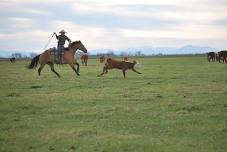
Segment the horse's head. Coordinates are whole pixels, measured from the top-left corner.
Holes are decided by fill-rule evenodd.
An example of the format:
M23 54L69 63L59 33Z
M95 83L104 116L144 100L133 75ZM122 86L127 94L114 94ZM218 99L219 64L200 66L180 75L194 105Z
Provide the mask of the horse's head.
M82 43L81 41L76 41L71 43L71 48L76 49L78 49L84 52L85 53L87 53L87 49L86 48Z

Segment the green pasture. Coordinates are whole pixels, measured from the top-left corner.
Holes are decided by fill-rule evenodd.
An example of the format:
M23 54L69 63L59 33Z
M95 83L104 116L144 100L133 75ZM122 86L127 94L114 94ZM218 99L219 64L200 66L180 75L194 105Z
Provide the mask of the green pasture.
M74 72L68 65L56 66L55 67L62 77L59 78L46 66L39 77L37 73L37 69L29 70L26 67L30 61L17 61L13 64L8 61L0 61L0 152L46 152L50 151L59 152L175 152L227 152L227 64L217 63L218 62L207 63L206 57L198 56L190 57L164 57L136 58L143 66L139 70L142 74L140 75L131 71L127 71L125 80L121 71L117 70L111 70L108 74L101 77L96 76L101 73L103 65L96 59L89 59L87 67L80 65L80 72L81 76L77 76Z

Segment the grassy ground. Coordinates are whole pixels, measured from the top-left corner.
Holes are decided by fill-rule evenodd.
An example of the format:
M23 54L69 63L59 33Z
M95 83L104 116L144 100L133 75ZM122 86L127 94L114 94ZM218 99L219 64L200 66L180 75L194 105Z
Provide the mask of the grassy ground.
M102 66L97 59L89 60L89 66L85 67L81 67L81 77L75 75L71 68L66 65L62 66L56 66L56 70L63 76L59 78L52 73L47 65L39 78L37 74L37 70L29 70L25 68L29 61L18 61L12 64L7 61L0 61L0 152L23 152L27 151L38 152L52 151L61 152L67 151L88 152L159 152L163 151L178 152L226 152L227 150L227 107L227 64L208 63L205 57L163 57L161 58L142 58L138 59L142 64L140 71L143 75L139 75L131 71L127 71L127 78L124 79L121 71L113 70L103 77L96 77L101 72Z

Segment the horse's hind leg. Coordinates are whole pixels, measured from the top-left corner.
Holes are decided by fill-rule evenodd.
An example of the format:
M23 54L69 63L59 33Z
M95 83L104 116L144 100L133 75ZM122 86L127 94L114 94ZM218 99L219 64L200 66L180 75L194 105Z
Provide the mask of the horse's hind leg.
M40 77L41 73L41 72L43 68L45 65L46 64L40 64L40 66L38 70L38 74Z
M61 77L59 73L56 72L54 68L54 64L50 62L48 64L50 67L52 72L53 72L59 77Z
M71 67L74 71L79 76L80 74L78 72L77 70L79 70L79 66L77 65L77 70L75 68L73 64L70 64ZM78 64L78 63L77 63Z

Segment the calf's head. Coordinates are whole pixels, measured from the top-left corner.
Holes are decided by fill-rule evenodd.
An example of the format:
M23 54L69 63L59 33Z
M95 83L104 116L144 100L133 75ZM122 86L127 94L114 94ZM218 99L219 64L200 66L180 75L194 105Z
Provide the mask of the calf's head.
M135 65L132 67L136 69L141 68L141 64L137 61L134 60L133 63Z

